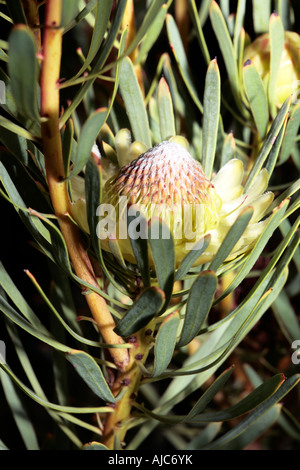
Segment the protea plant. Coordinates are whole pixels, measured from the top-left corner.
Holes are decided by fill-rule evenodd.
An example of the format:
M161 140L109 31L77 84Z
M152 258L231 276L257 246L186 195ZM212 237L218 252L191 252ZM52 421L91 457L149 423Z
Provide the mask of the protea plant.
M158 450L249 449L297 448L300 438L298 399L290 401L300 379L297 371L300 330L296 308L299 291L299 178L299 135L300 109L289 83L299 75L297 42L293 11L286 10L279 1L277 14L253 1L251 22L246 14L246 1L238 0L236 12L230 12L228 2L190 2L154 0L144 3L132 1L29 1L4 3L1 21L6 23L1 44L1 78L6 90L0 117L1 158L0 163L1 194L10 218L17 213L26 231L26 243L17 237L18 257L14 258L15 246L6 247L0 272L1 348L1 379L3 398L0 412L14 422L11 432L1 423L1 447L16 449ZM201 73L197 72L189 47L191 26L201 59ZM279 31L284 55L274 60L274 43ZM7 223L2 229L6 241L12 236ZM211 41L206 26L211 26L217 41ZM267 37L271 58L264 57ZM19 269L25 270L20 280Z

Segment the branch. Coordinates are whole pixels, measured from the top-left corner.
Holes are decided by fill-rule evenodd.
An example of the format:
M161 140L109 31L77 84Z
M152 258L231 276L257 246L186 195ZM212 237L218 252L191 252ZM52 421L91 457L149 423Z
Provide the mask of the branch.
M70 211L70 203L63 162L61 137L59 129L59 116L60 100L58 87L60 72L63 30L60 25L62 8L62 0L47 0L46 7L43 46L43 60L41 76L41 115L45 120L42 124L42 139L45 159L46 175L52 204L68 249L70 258L77 276L84 281L98 288L98 284L78 227L72 221L68 215ZM89 291L85 296L91 312L103 339L107 344L122 344L124 340L113 332L115 324L104 299L97 293ZM125 369L129 361L128 351L124 348L109 348L110 353L119 369Z

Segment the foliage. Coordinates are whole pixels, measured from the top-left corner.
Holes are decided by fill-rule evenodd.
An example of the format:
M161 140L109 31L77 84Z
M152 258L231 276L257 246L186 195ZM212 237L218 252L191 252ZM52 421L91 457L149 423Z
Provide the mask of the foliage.
M111 1L64 1L60 27L46 23L55 14L54 1L1 2L2 37L0 43L0 79L5 83L6 99L1 104L0 127L1 152L0 165L1 192L4 214L0 282L1 338L6 343L6 361L1 361L2 408L1 431L0 448L37 449L86 449L122 449L244 449L253 443L267 449L280 447L280 435L286 435L283 445L295 449L300 439L297 361L292 363L292 342L300 339L299 316L296 309L299 292L299 175L300 162L299 141L300 105L292 96L278 109L274 96L278 66L273 60L267 90L253 64L244 63L244 49L256 36L269 31L274 41L280 28L294 32L299 16L297 5L275 0L278 15L271 14L271 2L237 0L235 11L230 11L229 1ZM99 220L95 213L103 197L109 171L120 167L124 157L180 135L194 158L201 162L206 175L211 179L232 157L242 160L245 170L244 188L249 188L263 167L269 172L269 188L276 196L268 211L268 223L251 250L228 262L227 257L249 223L249 213L243 214L231 228L212 261L194 268L194 262L209 241L206 236L175 270L173 237L131 241L136 263L127 263L117 242L111 240L110 251L103 250L95 229ZM84 230L72 212L76 200L75 181L85 183L84 203L89 231ZM62 43L62 59L57 44L54 57L45 30ZM122 151L118 138L125 129L130 130L131 139ZM155 271L149 267L147 251L154 257ZM55 65L60 68L60 81L56 84ZM95 140L101 152L100 161L95 154ZM163 225L163 221L151 220L150 224ZM296 397L291 407L288 399Z

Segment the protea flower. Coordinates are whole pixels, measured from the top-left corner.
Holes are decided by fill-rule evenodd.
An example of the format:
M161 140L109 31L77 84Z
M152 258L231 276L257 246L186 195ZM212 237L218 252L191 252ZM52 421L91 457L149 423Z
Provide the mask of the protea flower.
M128 233L123 231L127 226L123 218L131 208L137 209L142 213L145 220L158 216L167 224L173 237L177 267L196 242L207 234L211 234L211 240L206 250L197 260L196 265L208 262L213 258L228 231L238 216L245 207L252 206L254 211L248 227L228 258L232 259L242 253L249 251L258 237L264 229L266 221L261 220L273 199L273 192L266 192L268 181L268 174L265 168L261 171L250 188L245 192L242 183L244 176L243 163L237 159L230 160L211 181L206 177L200 164L189 153L185 147L174 141L165 141L147 151L120 169L118 173L106 181L102 204L104 217L99 225L98 235L102 241L101 245L104 250L110 251L109 240L117 238L124 259L130 262L135 262ZM78 214L79 205L76 209L74 215L77 220L83 220Z
M296 32L285 31L285 40L280 62L277 79L275 96L276 102L276 106L279 108L289 96L298 93L300 86L300 37ZM244 61L251 60L259 73L266 86L269 78L270 68L270 37L269 32L261 35L252 43L246 48L244 56Z

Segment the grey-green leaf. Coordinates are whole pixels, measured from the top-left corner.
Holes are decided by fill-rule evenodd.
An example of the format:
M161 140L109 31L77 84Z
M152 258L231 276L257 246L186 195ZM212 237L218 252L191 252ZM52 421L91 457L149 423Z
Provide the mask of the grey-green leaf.
M174 351L176 342L177 334L178 327L180 320L179 312L175 311L166 317L166 318L161 325L157 334L156 339L154 350L155 359L154 360L154 367L152 375L155 377L163 373L169 364L172 358Z
M259 75L257 70L252 62L248 61L244 64L243 71L243 75L245 91L248 99L250 108L257 128L261 139L265 137L268 128L269 118L268 100L264 88L263 83Z
M19 397L17 393L13 383L9 376L2 370L0 370L0 376L3 389L8 403L10 407L15 421L19 431L25 444L27 450L39 450L39 447L36 435L33 426L24 406Z
M40 118L39 114L37 89L38 85L37 80L38 72L38 68L36 56L36 49L34 36L30 28L19 23L12 31L9 38L9 70L11 81L12 92L19 111L22 116L38 122Z
M203 110L203 127L202 150L202 165L205 174L210 178L212 173L215 155L217 141L220 107L220 74L216 59L215 59L210 62L206 76L204 93Z
M94 25L92 37L88 53L83 65L77 74L77 76L81 75L89 66L95 57L99 50L105 34L110 16L112 8L113 0L107 0L104 2L100 0L97 0L95 18L95 25ZM73 5L77 3L72 0L67 2ZM69 21L73 20L71 17ZM66 1L64 0L63 5ZM72 5L69 6L72 8ZM67 24L68 22L63 23Z
M253 15L253 19L254 27L256 34L264 33L268 31L269 27L269 20L271 13L271 0L264 0L263 2L260 0L252 0Z
M119 83L122 96L124 102L135 140L141 141L149 149L152 145L148 118L142 94L135 72L133 65L129 57L125 57L120 64L120 76Z
M178 344L179 347L186 345L197 335L210 310L216 291L218 282L216 274L212 271L202 271L192 285L188 299L180 340Z
M107 108L100 108L90 115L82 128L79 138L75 156L75 161L68 178L70 178L78 174L84 167L90 158L93 145L99 133L101 128L104 124L106 120L107 116Z
M139 237L129 237L133 252L139 269L143 280L144 287L148 287L151 285L150 274L149 262L148 255L148 245L146 233L142 237L142 232ZM132 210L135 206L131 206L129 210L127 215L128 229L130 235L130 226L132 223L136 224L136 220L138 219L141 225L141 231L143 227L147 228L147 221L143 217L141 213L137 209L136 214L133 215ZM139 215L135 215L139 213Z
M283 164L289 157L295 144L295 139L296 139L300 123L300 103L298 103L292 110L288 121L286 130L279 156L279 164Z
M175 281L181 280L188 272L189 270L200 256L205 250L209 244L211 239L211 236L212 235L208 234L196 242L192 249L190 250L181 263L175 275Z
M160 312L165 300L165 295L161 290L155 287L150 287L143 290L141 294L127 312L117 325L114 330L120 336L126 337L136 332L148 324L154 316L156 316Z
M286 100L280 109L270 128L269 132L264 140L259 153L249 173L246 181L244 187L246 191L254 180L263 166L265 161L267 158L281 129L284 124L291 102L291 98L289 96Z
M239 92L239 84L237 63L237 59L230 36L227 26L219 6L218 6L217 2L213 0L210 6L210 17L213 29L216 35L222 54L225 64L228 76L229 81L231 85L232 92L237 104L240 105Z
M67 358L74 367L76 371L81 377L91 390L99 397L105 401L110 403L114 403L115 399L104 377L100 368L96 362L91 356L86 353L82 351L76 350L72 350L67 354Z
M70 0L64 0L62 3L62 16L61 23L62 27L66 26L69 23L74 20L75 17L78 13L78 1Z
M175 256L173 239L168 226L163 222L156 218L154 218L149 221L148 238L150 244L152 256L154 261L156 273L158 279L159 287L165 292L166 298L166 302L165 306L166 308L172 295L175 267Z
M282 53L284 46L284 28L281 19L277 13L273 13L270 18L269 35L270 33L270 76L268 89L271 112L274 118L276 114L276 95L277 77L279 72L280 64Z
M241 237L247 226L253 214L253 210L250 206L243 211L238 217L233 225L228 232L223 242L219 248L217 253L214 258L210 264L209 269L215 271L226 259L229 255L236 244Z
M198 98L197 91L193 82L190 69L186 55L178 29L175 21L173 17L168 14L166 20L167 29L170 46L172 50L180 72L186 86L194 102L202 114L203 108L202 104Z
M158 91L158 102L157 100L160 128L161 136L162 140L166 140L176 135L175 127L173 107L172 98L168 85L166 81L163 76L159 82Z
M143 40L141 42L139 47L139 51L137 59L135 60L135 64L143 63L146 59L149 51L155 42L159 35L163 26L165 19L167 11L167 5L163 4L152 22L148 28Z

